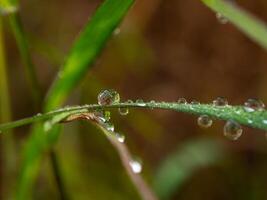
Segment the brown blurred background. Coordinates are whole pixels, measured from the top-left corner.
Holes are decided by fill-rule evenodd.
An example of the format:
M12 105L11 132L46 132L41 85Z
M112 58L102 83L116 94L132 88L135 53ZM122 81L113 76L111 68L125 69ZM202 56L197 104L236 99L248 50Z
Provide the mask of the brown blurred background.
M208 103L218 96L226 97L230 104L241 104L251 96L267 102L267 96L265 92L267 85L267 52L249 39L230 23L220 24L213 13L198 0L136 0L135 4L121 25L119 34L114 35L93 68L72 95L68 102L69 105L95 103L98 92L106 88L113 88L119 92L123 100L141 98L145 100L176 101L180 97L185 97L188 101L197 100L203 103ZM132 110L126 117L118 115L114 110L112 119L117 130L126 134L126 143L134 154L143 160L145 178L151 186L158 170L172 152L178 152L181 146L202 138L219 141L224 147L224 156L210 165L199 166L172 192L168 199L267 199L267 143L264 132L244 127L244 133L238 141L230 141L223 137L222 131L224 122L216 121L210 129L203 129L197 126L196 117L187 114L156 110L151 111ZM102 135L91 125L76 122L65 126L56 147L60 157L60 162L67 189L72 199L138 199L138 195L122 167L115 151ZM20 13L28 36L33 60L38 72L38 77L41 81L43 92L49 87L69 50L73 41L88 19L101 1L95 0L48 0L44 1L34 0L22 0ZM13 37L6 23L5 30L9 79L12 104L13 118L17 119L35 114L34 113L19 54ZM58 197L48 160L45 158L35 192L35 199L57 199ZM267 22L267 0L242 0L236 1L240 6ZM28 135L28 128L16 129L16 135L19 153ZM195 158L188 157L184 162L189 162L202 156L200 152ZM181 170L177 164L177 171Z

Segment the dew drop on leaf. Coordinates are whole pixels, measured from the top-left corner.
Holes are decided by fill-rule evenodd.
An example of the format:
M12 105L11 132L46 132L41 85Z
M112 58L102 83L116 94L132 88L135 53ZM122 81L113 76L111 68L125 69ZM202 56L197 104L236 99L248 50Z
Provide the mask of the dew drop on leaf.
M107 89L109 90L104 90L99 93L98 98L98 104L101 105L110 105L115 104L120 102L120 97L119 93L112 89Z
M225 16L218 12L217 14L216 12L216 17L218 21L222 24L227 24L228 22L228 20Z
M198 125L204 128L207 128L211 126L213 122L211 118L207 115L203 115L199 116L197 121Z
M224 136L231 140L236 140L241 136L243 131L241 126L236 122L232 120L228 120L224 126Z
M191 103L193 105L199 105L201 103L195 100L192 100Z
M138 106L145 106L146 105L142 99L137 99L136 102Z
M127 107L125 108L120 108L118 109L119 113L119 114L124 116L128 114L129 113L129 109Z
M114 125L112 123L108 122L107 122L103 124L104 128L109 131L112 132L114 132Z
M124 143L125 139L125 135L119 133L115 133L115 136L117 140L121 143Z
M133 172L137 174L137 173L141 173L142 169L142 165L141 162L140 162L136 160L133 160L129 161L129 164Z
M265 106L263 102L260 100L252 98L248 99L244 104L244 110L248 112L260 111L264 110Z
M218 97L214 100L213 101L213 105L216 106L224 106L228 105L228 102L226 98L222 97Z
M187 102L185 98L179 98L177 102L177 103L182 104L186 104Z

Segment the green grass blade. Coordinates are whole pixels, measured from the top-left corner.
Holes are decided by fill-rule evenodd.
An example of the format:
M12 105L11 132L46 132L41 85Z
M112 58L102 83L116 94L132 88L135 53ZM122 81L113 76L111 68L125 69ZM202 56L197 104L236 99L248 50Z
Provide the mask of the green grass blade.
M113 32L125 15L132 4L134 0L106 0L98 9L79 36L75 42L71 51L59 73L57 78L50 89L46 99L44 111L45 109L47 111L60 106L68 96L70 92L74 89L84 76L87 70L91 67L93 62L100 53L102 49ZM29 199L32 187L38 171L38 163L40 163L41 157L45 150L53 145L56 141L60 130L52 128L49 132L45 132L43 125L40 124L34 127L32 135L29 140L25 149L23 163L22 162L23 168L21 172L16 195L17 199Z
M154 180L154 187L155 191L160 198L161 199L170 199L174 192L177 192L184 182L185 181L192 176L193 173L199 169L218 163L222 158L225 154L225 149L222 144L218 141L210 139L204 138L199 138L201 139L191 141L184 144L180 146L177 150L167 157L165 161L161 165L157 171Z
M91 67L93 63L112 34L114 30L118 25L132 4L134 0L106 0L97 10L93 17L88 23L85 28L81 33L78 39L75 43L57 78L54 83L47 96L45 109L46 111L54 109L62 104L72 90L82 78L85 74L89 67Z
M160 109L173 111L180 112L197 115L207 115L213 118L221 120L233 120L241 124L249 127L256 128L263 130L267 130L267 111L265 110L261 111L247 112L243 106L216 106L209 104L184 104L172 103L164 102L166 103L158 102L146 102L142 103L120 103L107 106L101 106L97 104L86 105L82 106L76 106L64 108L53 111L43 114L41 114L31 117L8 123L4 124L0 124L0 131L3 131L25 125L37 122L51 120L60 116L63 117L56 119L57 122L61 120L65 117L73 114L80 113L93 112L100 109L122 108L137 109ZM61 114L64 113L64 115Z
M15 39L17 43L19 51L21 56L22 62L25 67L26 77L32 96L34 105L35 105L36 111L39 107L40 109L41 101L41 95L40 84L39 84L35 68L32 61L31 56L29 49L27 38L24 31L23 26L19 17L18 10L18 4L16 0L0 0L0 11L1 11L3 15L7 15L9 23Z
M264 48L267 49L267 28L265 24L260 20L250 14L244 10L238 7L236 4L232 3L222 0L201 0L201 1L214 11L221 14L225 17L238 28L245 34L250 38L260 45Z

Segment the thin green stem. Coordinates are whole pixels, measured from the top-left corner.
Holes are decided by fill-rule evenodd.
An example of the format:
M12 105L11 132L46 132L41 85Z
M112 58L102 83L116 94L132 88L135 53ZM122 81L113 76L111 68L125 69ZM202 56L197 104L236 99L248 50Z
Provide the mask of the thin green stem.
M63 200L67 200L69 199L67 193L65 189L63 180L61 175L61 171L59 165L57 157L57 154L56 154L54 149L53 148L50 152L50 156L51 164L53 169L54 175L57 185L59 191L60 199Z
M9 14L9 20L11 28L17 43L21 56L24 65L25 65L27 81L29 86L31 90L32 96L34 103L36 109L39 110L41 105L41 88L39 83L38 80L35 68L31 59L31 57L27 40L22 24L17 12Z
M207 115L214 118L224 120L234 120L239 123L247 126L264 130L267 130L267 111L260 111L248 112L241 106L214 106L210 104L184 104L161 102L145 102L143 103L121 103L105 106L95 104L80 106L76 106L63 108L43 114L39 114L35 116L4 124L0 124L0 131L4 131L13 128L25 125L44 120L48 120L61 115L65 112L66 116L69 112L69 115L80 113L93 112L100 109L123 108L128 108L157 109L170 110L174 111L187 113L197 115Z
M12 116L11 111L10 98L8 84L8 79L5 53L4 38L4 34L2 24L2 19L0 16L0 122L7 122L11 120ZM10 176L14 173L15 169L15 147L13 135L12 130L9 131L10 134L7 134L1 144L3 146L4 163L4 168L5 174L4 172L3 176L10 187L13 183L12 176ZM3 198L8 198L7 196L3 196Z

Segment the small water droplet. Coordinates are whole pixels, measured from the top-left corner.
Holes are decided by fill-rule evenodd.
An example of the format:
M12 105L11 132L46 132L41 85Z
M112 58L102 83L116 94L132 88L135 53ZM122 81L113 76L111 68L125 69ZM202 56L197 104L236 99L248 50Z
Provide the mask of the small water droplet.
M125 116L126 115L129 113L129 109L127 107L125 108L119 108L118 110L120 114L121 115Z
M139 161L135 160L131 160L129 163L130 166L133 172L136 173L136 174L141 172L142 170L142 165Z
M113 124L109 122L105 122L103 125L105 129L111 132L114 132L114 125Z
M133 103L133 101L129 99L126 101L126 103L131 104Z
M109 111L105 111L104 113L104 117L106 121L109 121L111 118L111 112Z
M220 13L216 13L216 17L221 24L225 24L228 23L228 19L223 15Z
M119 133L115 133L115 136L120 143L124 143L125 139L125 135Z
M98 112L94 112L94 116L97 118L98 122L103 123L105 123L107 121L104 115L103 111L96 111Z
M261 111L265 108L265 107L264 103L260 100L251 98L252 99L248 99L244 104L244 110L248 112Z
M197 121L198 125L204 128L207 128L211 126L213 122L211 118L207 115L203 115L199 116Z
M120 28L116 28L113 33L114 36L115 34L115 36L119 34L120 34L121 30Z
M242 131L243 131L241 126L236 122L232 120L228 120L224 126L224 137L225 135L228 139L232 140L236 140L242 135Z
M192 100L191 103L193 105L199 105L201 103L195 100Z
M145 106L146 105L142 99L137 99L136 102L138 106Z
M186 104L187 102L185 98L179 98L177 102L177 103L182 104Z
M216 106L224 106L228 105L228 102L226 98L222 97L218 97L214 100L213 101L213 105Z
M115 104L120 102L120 97L119 93L112 89L107 89L109 90L104 90L99 93L98 98L98 104L101 105L110 105Z
M249 118L247 122L250 124L252 124L254 122L251 120Z

